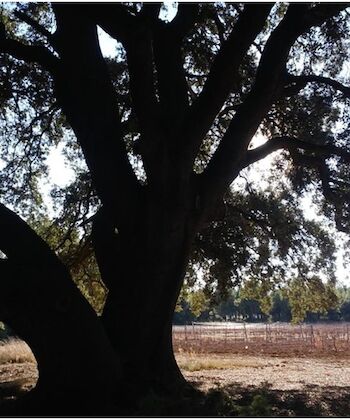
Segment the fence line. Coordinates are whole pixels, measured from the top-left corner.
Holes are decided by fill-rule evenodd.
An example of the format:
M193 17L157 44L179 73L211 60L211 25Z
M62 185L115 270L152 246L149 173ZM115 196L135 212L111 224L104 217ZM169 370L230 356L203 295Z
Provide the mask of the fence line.
M273 347L288 350L298 349L324 351L343 351L350 350L350 340L349 336L350 330L350 323L328 324L304 324L296 325L277 323L256 324L210 323L192 323L191 326L173 326L173 340L175 348L180 347L184 349L189 348L200 348L204 346L206 350L210 347L219 349L221 351L228 351L243 348L264 348Z

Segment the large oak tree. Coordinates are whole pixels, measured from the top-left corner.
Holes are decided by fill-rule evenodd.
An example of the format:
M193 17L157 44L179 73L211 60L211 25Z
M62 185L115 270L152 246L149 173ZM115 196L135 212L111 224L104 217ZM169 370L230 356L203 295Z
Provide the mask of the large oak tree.
M172 352L172 316L195 241L203 252L210 241L202 241L209 227L231 228L230 242L240 238L240 247L225 249L239 252L241 266L249 260L241 226L248 220L265 225L259 206L265 201L253 200L255 211L250 213L251 201L245 195L238 204L226 193L241 171L279 149L277 164L297 192L312 184L325 213L335 220L338 230L349 230L349 168L348 113L350 90L346 85L347 40L349 21L345 3L279 4L201 4L179 3L174 19L166 21L162 3L31 4L3 5L0 32L1 74L1 155L4 165L1 177L0 248L6 258L1 259L1 319L9 323L31 346L39 364L38 387L22 402L24 410L53 414L62 413L113 413L114 406L132 407L138 398L151 390L171 392L185 384ZM52 250L18 214L24 216L32 227L39 226L32 218L42 203L38 179L48 171L44 161L51 146L61 141L77 176L71 187L51 193L65 209L59 225L66 233ZM81 260L93 250L101 277L108 292L102 315L98 317L78 291L71 278L79 272ZM74 262L70 253L58 259L56 252L71 236L73 229L77 238L87 232L88 242L78 243ZM98 27L119 42L115 58L104 58L100 48ZM292 212L296 197L280 190L279 205ZM266 135L266 144L252 148L252 139L258 131ZM271 218L281 207L268 207ZM283 221L299 219L284 212ZM299 231L300 239L311 231Z

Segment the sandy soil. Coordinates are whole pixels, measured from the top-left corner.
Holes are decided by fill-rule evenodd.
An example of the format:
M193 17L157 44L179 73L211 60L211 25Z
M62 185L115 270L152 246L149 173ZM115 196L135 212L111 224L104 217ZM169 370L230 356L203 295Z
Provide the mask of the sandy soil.
M270 389L283 390L297 390L306 387L350 387L350 358L305 358L262 357L245 355L223 356L213 356L180 354L176 356L186 378L203 390L231 384L242 386L257 386L268 385ZM0 365L0 394L10 394L12 389L14 392L30 390L35 385L38 373L36 365L31 363L9 363ZM194 362L198 363L197 368L190 365Z
M210 399L210 395L225 395L231 403L237 404L245 410L240 412L225 410L223 416L264 417L350 417L350 357L326 357L322 358L308 357L282 357L238 355L215 355L214 361L212 355L193 355L179 354L177 359L187 380L206 393ZM263 408L255 412L251 407L255 397L263 395L264 401ZM191 371L185 368L202 367L210 368ZM191 358L195 358L197 365L193 365ZM214 369L215 365L223 367L222 369Z
M22 394L27 392L35 386L38 377L38 373L36 364L32 363L7 363L5 364L0 364L0 403L5 400L10 399L17 397Z
M181 353L176 356L186 378L198 388L208 393L206 404L211 404L219 394L246 410L238 414L230 408L226 408L223 414L217 413L216 408L212 408L214 415L225 416L239 415L245 417L274 416L283 417L287 416L310 417L329 416L346 417L350 415L350 357L326 357L322 358L308 357L286 357L235 355L200 355ZM7 363L0 365L0 403L15 398L31 389L36 383L38 372L34 363ZM268 411L251 412L251 405L255 395L264 395L265 401L263 409Z
M242 356L238 355L229 357L210 357L209 361L211 366L215 366L215 358L218 362L217 365L223 364L224 369L216 369L212 368L192 371L186 370L186 364L191 358L195 358L199 361L207 356L179 355L177 357L180 365L184 366L183 371L188 380L197 384L201 389L206 390L218 386L224 386L230 384L236 384L242 386L260 386L268 383L271 389L282 390L297 390L307 386L336 387L350 387L350 358L296 358L270 357ZM205 366L205 360L203 364Z

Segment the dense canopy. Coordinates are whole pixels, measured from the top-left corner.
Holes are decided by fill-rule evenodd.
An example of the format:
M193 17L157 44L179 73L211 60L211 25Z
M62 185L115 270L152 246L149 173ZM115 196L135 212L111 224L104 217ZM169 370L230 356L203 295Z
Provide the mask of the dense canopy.
M106 4L1 3L0 42L0 222L4 272L16 278L23 276L23 271L31 273L25 287L12 289L11 284L1 300L5 315L31 343L40 360L44 348L36 334L46 309L31 318L33 328L25 325L20 308L14 315L7 307L15 300L19 308L29 288L38 306L44 301L52 311L46 320L58 328L64 328L50 301L53 297L43 273L57 273L56 295L70 297L68 307L83 308L67 337L74 336L74 329L93 320L95 326L88 341L107 340L110 352L117 355L131 389L149 389L149 383L162 382L177 370L171 350L171 318L185 277L187 287L202 288L208 297L224 298L232 287L243 283L263 301L276 286L289 284L296 294L299 286L308 288L314 297L319 292L328 299L315 298L321 307L335 302L332 290L335 278L337 243L335 231L341 232L345 249L349 231L350 93L349 10L346 3L173 3L110 3ZM70 183L57 186L45 183L50 172L47 157L58 146L74 176ZM102 318L97 319L69 284L72 277ZM108 36L117 41L114 56L102 56L100 43ZM313 203L314 217L307 216L304 203ZM37 273L38 260L47 261L42 274ZM42 383L58 368L53 363ZM141 347L146 348L142 358L135 350ZM65 312L65 332L71 315ZM130 324L139 332L130 337ZM68 281L59 282L59 273ZM29 226L50 246L45 245ZM130 301L135 309L130 316ZM261 171L263 161L268 169Z

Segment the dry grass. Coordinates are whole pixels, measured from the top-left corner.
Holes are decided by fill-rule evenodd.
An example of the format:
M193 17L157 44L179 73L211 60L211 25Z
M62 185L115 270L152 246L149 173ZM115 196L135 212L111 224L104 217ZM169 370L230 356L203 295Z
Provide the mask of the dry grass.
M176 354L176 358L179 366L182 371L192 372L204 370L221 370L230 369L252 368L257 367L255 362L238 359L234 357L225 357L217 356L210 354L205 355L201 355L193 353L188 353L180 352Z
M7 339L0 342L0 364L13 363L32 363L36 364L36 360L30 348L24 341L17 338L12 337Z
M325 389L333 387L346 390L350 396L350 356L344 357L340 355L328 357L293 357L269 356L238 354L231 355L225 354L196 354L182 351L176 354L177 361L186 379L204 391L228 386L232 384L238 384L243 387L255 386L260 387L269 382L271 389L288 391L293 390L303 390L304 388L317 386Z

